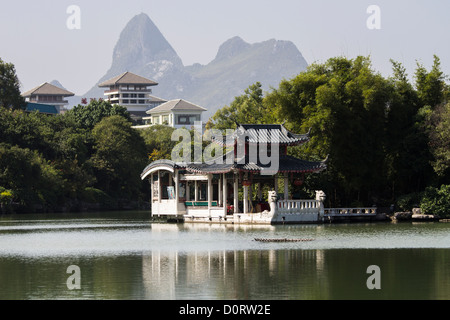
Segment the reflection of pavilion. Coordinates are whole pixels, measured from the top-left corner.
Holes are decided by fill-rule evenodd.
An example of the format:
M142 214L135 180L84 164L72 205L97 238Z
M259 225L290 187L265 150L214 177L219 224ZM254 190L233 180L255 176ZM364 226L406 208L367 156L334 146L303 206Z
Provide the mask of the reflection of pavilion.
M326 169L326 161L312 162L303 160L287 155L287 147L301 145L309 140L309 134L300 135L291 133L282 125L239 125L233 135L222 138L215 137L215 143L234 148L219 162L209 163L176 163L170 160L160 160L152 163L145 168L141 176L142 179L150 179L152 187L151 201L153 215L179 219L189 222L206 222L259 223L263 224L282 223L317 222L322 221L324 212L323 207L323 193L319 193L316 200L293 200L289 193L289 184L300 185L303 181L304 174L318 172ZM264 185L270 187L268 203L260 202L256 204L249 200L252 185L256 185L258 198L262 200L262 190ZM278 179L284 180L283 200L279 200ZM243 197L242 206L239 201L239 192L242 187Z
M262 298L269 299L304 299L313 297L324 298L329 298L328 273L324 250L286 250L234 250L179 252L162 252L156 249L142 256L142 281L145 291L145 298L150 300L167 299L173 300L178 299L254 299ZM299 282L303 285L292 285ZM288 286L284 281L290 282ZM289 286L290 290L285 289Z

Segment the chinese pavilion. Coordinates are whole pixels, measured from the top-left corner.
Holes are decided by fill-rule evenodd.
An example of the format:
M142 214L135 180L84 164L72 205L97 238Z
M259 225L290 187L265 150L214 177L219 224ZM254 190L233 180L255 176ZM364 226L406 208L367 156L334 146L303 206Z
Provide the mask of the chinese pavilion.
M324 214L323 202L326 197L322 191L316 191L316 200L294 200L289 194L289 184L301 185L305 173L317 173L325 170L327 160L315 162L298 159L287 154L287 147L300 145L309 141L309 134L294 134L281 125L239 125L231 136L213 137L212 141L229 150L219 161L204 163L179 163L169 160L159 160L148 165L141 174L141 180L149 179L151 184L151 193L152 215L166 217L187 222L208 222L261 224L322 222ZM262 186L269 186L268 201L264 203L262 195ZM280 179L284 180L284 189L281 194L278 185ZM253 190L257 193L257 201L251 201ZM240 190L242 195L240 200Z

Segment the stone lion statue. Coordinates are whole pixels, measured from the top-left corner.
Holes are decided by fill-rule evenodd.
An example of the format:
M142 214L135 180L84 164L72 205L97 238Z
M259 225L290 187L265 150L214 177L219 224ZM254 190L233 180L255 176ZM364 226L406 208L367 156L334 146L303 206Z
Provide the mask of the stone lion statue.
M276 192L272 190L268 192L268 200L270 207L270 211L268 211L266 210L261 213L261 217L273 216L276 212L276 205L278 198L278 196Z
M326 198L326 193L325 195L324 191L320 190L317 190L316 193L316 200L319 201L324 202Z
M274 190L268 192L268 201L269 203L276 202L278 197L276 191L272 191Z

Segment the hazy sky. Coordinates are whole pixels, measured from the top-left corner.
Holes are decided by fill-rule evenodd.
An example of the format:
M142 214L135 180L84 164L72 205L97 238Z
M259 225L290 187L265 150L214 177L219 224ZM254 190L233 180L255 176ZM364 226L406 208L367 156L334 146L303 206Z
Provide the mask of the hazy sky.
M324 61L333 56L344 56L353 58L358 55L371 56L374 68L385 76L390 74L391 66L389 60L393 59L403 63L410 75L414 73L417 59L429 68L435 53L441 58L442 68L446 74L450 74L450 0L324 0L318 1L302 0L230 0L226 1L206 0L128 0L124 1L108 0L81 1L73 0L20 0L12 1L0 0L0 58L14 64L24 91L31 89L39 84L57 79L69 90L80 96L87 92L108 70L112 61L112 53L121 31L132 17L142 12L148 14L187 66L195 63L208 64L215 56L220 44L234 36L239 36L249 43L261 42L272 38L293 41L309 63ZM69 30L66 23L70 15L66 10L71 4L80 7L80 29ZM380 20L371 20L373 13L366 13L369 5L377 5L380 10ZM368 29L367 20L380 22L380 29Z

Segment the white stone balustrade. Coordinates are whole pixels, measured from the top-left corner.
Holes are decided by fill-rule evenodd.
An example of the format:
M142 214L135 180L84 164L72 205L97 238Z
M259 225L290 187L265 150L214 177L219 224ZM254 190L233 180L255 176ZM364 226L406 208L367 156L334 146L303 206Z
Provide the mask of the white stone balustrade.
M279 200L277 203L277 214L298 214L315 213L319 213L321 205L321 202L316 200Z

